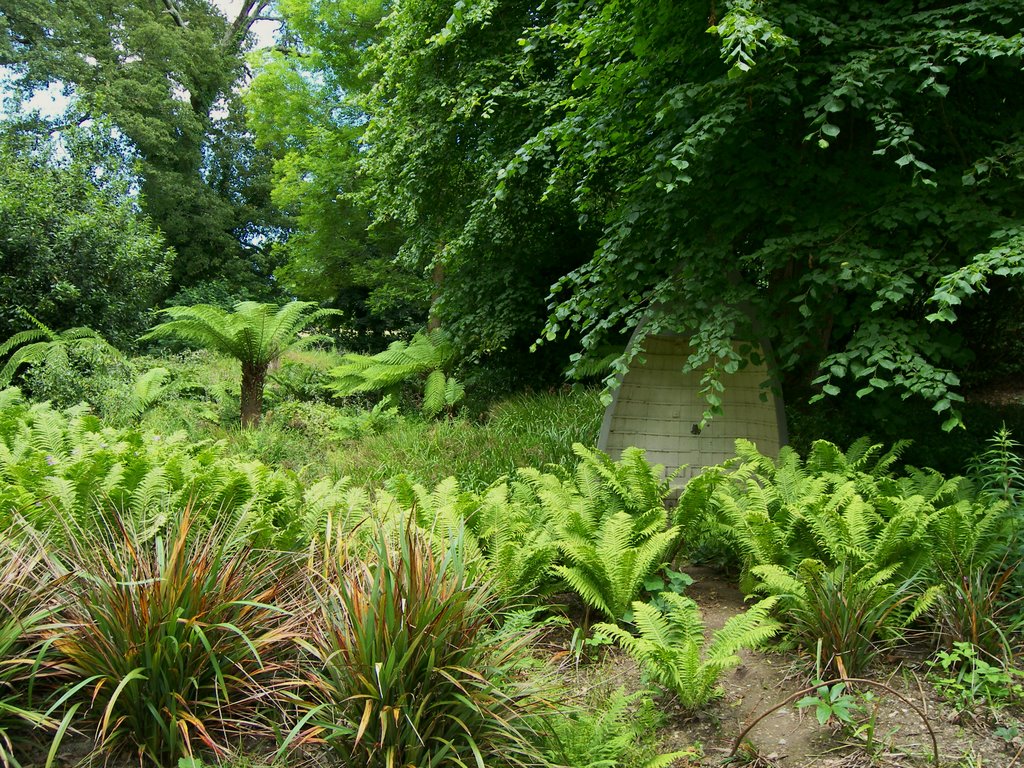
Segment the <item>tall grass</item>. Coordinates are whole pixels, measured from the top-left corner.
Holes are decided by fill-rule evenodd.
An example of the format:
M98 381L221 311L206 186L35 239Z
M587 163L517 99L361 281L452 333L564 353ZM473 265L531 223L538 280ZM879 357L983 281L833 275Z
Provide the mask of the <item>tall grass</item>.
M272 702L268 693L291 641L290 615L274 604L287 604L288 568L276 557L252 551L221 528L195 534L188 508L166 534L144 542L127 526L70 536L66 564L70 576L63 591L61 621L53 644L88 710L87 721L95 725L98 751L131 754L140 762L163 766L206 750L220 757L242 736L264 731L262 718Z
M333 475L350 476L356 484L380 486L401 473L427 485L435 485L447 476L456 476L465 490L480 490L521 466L540 467L551 464L572 468L578 460L571 447L575 443L595 445L602 412L597 390L565 390L555 392L519 395L496 405L481 423L458 419L429 422L405 420L384 432L345 443L334 456Z

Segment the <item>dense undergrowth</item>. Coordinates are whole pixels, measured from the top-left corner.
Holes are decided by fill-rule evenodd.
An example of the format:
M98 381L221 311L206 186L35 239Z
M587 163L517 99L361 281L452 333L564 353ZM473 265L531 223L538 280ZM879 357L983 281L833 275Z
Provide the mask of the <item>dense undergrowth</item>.
M229 366L195 354L167 360L159 380L139 387L139 370L121 380L137 397L111 384L92 405L44 404L11 388L0 392L0 596L9 617L0 624L0 764L52 763L69 740L86 739L97 756L158 765L229 759L255 747L291 763L316 758L366 766L667 766L697 759L694 753L659 753L651 735L660 718L648 703L657 694L689 713L707 706L740 649L777 643L801 649L809 677L869 674L878 655L910 643L934 655L938 688L967 708L985 697L1001 710L1018 707L1021 494L1024 490L1019 448L1004 432L962 477L902 465L902 443L887 449L863 439L846 450L819 440L802 457L789 448L772 460L741 440L734 459L691 480L671 509L664 471L632 448L615 461L592 448L599 410L594 392L527 394L493 406L483 420L410 416L409 392L388 400L339 405L323 395L330 355L305 351L301 371L282 365L267 393L268 413L258 430L223 426L235 411ZM598 701L580 702L561 689L550 637L568 637L578 664L613 641L643 669L649 694L612 693ZM754 606L706 640L701 612L673 567L698 559L732 569Z

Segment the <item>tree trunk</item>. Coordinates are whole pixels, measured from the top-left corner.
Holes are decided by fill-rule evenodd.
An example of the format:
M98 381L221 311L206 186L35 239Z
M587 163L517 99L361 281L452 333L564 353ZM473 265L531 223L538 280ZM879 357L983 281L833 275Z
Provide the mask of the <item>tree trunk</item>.
M268 364L257 364L243 363L242 368L241 397L241 423L244 428L258 426L261 418L264 389Z
M441 326L440 318L437 314L437 304L440 298L444 277L444 265L439 259L434 265L432 275L431 303L428 316L427 329L429 331L437 330Z

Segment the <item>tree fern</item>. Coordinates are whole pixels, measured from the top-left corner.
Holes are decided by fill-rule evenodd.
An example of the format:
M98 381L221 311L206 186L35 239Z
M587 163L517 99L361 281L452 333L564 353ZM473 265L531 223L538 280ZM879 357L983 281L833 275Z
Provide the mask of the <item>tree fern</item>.
M142 340L176 339L214 350L239 360L242 370L241 393L241 419L244 427L257 424L261 417L264 386L269 365L287 351L308 346L323 338L312 334L301 335L306 328L327 316L340 314L337 310L317 309L314 303L294 301L282 306L247 301L238 303L230 313L213 305L176 306L162 310L161 314L170 318L149 331Z
M616 625L604 623L595 626L595 632L613 640L635 659L649 678L675 695L684 709L692 713L719 694L718 681L722 672L740 663L737 653L740 649L758 647L779 631L781 625L769 617L775 601L765 600L744 613L732 618L705 644L703 620L697 604L688 597L669 592L660 595L664 610L652 604L637 601L633 603L633 614L638 636Z
M341 365L332 370L333 383L332 388L340 397L364 392L391 390L411 379L424 378L422 412L429 418L457 404L464 394L464 388L446 373L455 360L454 349L446 334L440 329L428 332L419 332L409 341L395 341L384 351L372 356L346 354Z

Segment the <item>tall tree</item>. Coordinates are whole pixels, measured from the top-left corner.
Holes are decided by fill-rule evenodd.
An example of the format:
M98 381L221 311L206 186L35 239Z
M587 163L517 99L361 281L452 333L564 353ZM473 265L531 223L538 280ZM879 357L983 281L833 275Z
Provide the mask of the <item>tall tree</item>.
M170 290L239 273L252 272L253 241L246 242L246 201L215 184L215 135L231 129L232 90L244 74L244 58L252 26L265 12L270 0L241 0L237 15L230 21L205 0L8 0L0 10L0 64L13 73L12 84L24 98L57 83L72 100L63 123L80 123L92 118L104 118L133 143L140 157L144 206L177 251Z
M412 0L395 6L373 56L379 69L368 139L367 167L411 234L405 249L479 265L499 227L514 233L517 222L552 222L537 238L514 237L512 263L560 269L545 336L581 331L588 348L623 328L678 329L690 335L695 351L688 365L704 371L709 409L717 410L721 375L743 364L746 356L729 344L732 338L768 338L784 370L832 395L847 387L863 398L882 392L927 398L950 429L957 424L958 370L964 363L964 340L955 321L974 312L989 283L1024 274L1024 7L1015 0L925 1L809 0L598 0L445 2ZM597 235L581 267L564 262L545 236L576 222ZM480 307L496 299L486 282L470 298Z
M367 120L361 101L372 82L364 75L365 50L373 39L385 6L380 0L331 2L319 0L288 0L279 4L285 22L282 46L261 52L256 64L256 76L245 94L258 146L275 157L273 201L291 217L290 225L275 249L281 266L275 276L294 295L334 306L346 312L345 327L355 332L345 343L352 348L382 347L393 339L392 334L424 325L429 287L421 272L393 263L400 236L393 225L376 222L376 202L364 197L365 181L360 175L361 137Z

